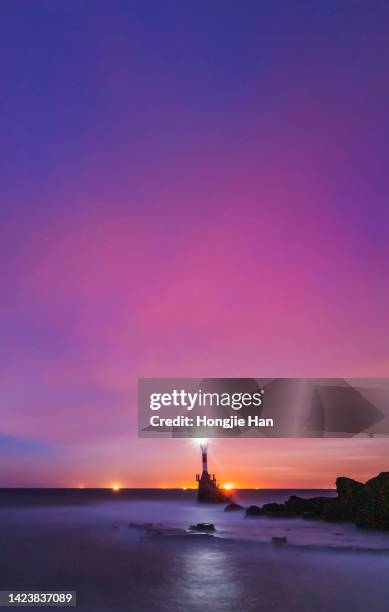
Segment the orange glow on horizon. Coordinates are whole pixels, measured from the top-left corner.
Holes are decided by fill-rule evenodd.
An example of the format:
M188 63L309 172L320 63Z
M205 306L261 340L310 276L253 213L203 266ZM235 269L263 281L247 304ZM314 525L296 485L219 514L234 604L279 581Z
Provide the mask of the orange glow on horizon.
M231 483L227 483L223 485L222 484L221 488L229 491L235 489L234 485Z
M274 489L274 490L314 488L321 489L335 489L335 483L319 482L312 483L310 482L276 482L271 481L263 483L261 486L250 482L242 482L239 486L228 482L224 484L220 484L220 488L228 491L246 490L259 490ZM189 485L183 485L180 483L159 484L159 483L148 482L146 483L137 483L128 489L157 489L170 490L197 491L197 486ZM88 490L92 488L110 489L111 491L118 492L126 488L119 484L113 484L107 485L99 482L95 484L93 483L86 485L77 485L76 489L83 490ZM71 485L67 488L74 488L74 485Z

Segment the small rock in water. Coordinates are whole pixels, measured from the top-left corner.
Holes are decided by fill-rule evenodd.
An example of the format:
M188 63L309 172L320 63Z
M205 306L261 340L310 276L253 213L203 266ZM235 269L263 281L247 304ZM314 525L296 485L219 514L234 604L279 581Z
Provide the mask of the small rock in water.
M287 537L284 536L280 537L273 536L272 539L272 543L277 545L286 544L288 543Z
M211 523L198 523L190 526L190 530L195 531L207 532L211 532L215 531L215 526Z
M229 512L238 511L244 510L244 507L239 504L235 503L231 503L225 507L225 512Z

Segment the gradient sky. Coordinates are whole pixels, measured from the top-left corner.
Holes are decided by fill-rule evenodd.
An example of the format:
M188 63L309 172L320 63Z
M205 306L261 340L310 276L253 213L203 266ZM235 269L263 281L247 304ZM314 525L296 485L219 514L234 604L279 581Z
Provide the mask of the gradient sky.
M389 369L389 75L389 3L385 1L196 1L2 0L0 7L0 207L0 486L108 486L114 482L129 486L191 486L200 458L189 441L136 439L136 381L138 377L388 376ZM221 480L244 486L331 486L339 473L363 479L389 467L389 440L219 440L214 442L211 460Z

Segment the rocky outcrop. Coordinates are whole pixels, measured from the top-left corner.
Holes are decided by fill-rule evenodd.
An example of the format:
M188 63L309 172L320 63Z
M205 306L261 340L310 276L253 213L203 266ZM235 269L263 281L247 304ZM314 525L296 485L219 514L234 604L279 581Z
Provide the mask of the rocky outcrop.
M357 514L356 519L356 524L361 527L367 528L382 529L389 530L389 472L383 472L368 481L365 486L366 498L364 503Z
M350 521L354 521L360 510L367 503L367 494L365 485L352 479L344 477L339 477L336 481L337 497L334 502L331 512L333 513L335 520Z
M263 509L256 505L250 505L246 510L245 516L248 517L255 517L264 516L264 514Z
M291 516L298 517L302 517L308 519L323 518L328 512L333 500L327 497L301 498L297 496L292 496L286 501L285 505Z
M329 498L316 498L306 499L295 496L291 496L288 501L282 504L276 503L271 503L265 504L261 507L257 506L250 506L246 511L246 517L255 516L264 516L278 518L295 518L299 517L310 518L318 518L323 512Z
M244 507L239 504L235 503L231 503L225 507L225 512L231 512L240 511L244 510Z
M251 505L246 511L246 517L256 517L293 518L301 517L307 519L317 519L341 522L354 522L358 527L389 530L389 472L382 472L376 477L364 484L345 477L339 477L336 482L337 497L333 498L325 497L303 498L296 496L292 496L283 504L273 503L265 504L261 507Z

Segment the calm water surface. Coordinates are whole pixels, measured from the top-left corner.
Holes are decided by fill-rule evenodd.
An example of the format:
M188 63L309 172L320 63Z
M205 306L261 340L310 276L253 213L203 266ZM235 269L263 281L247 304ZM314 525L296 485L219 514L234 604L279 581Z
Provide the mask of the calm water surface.
M19 498L14 503L0 494L0 589L59 589L76 590L78 594L78 610L112 610L189 612L251 610L340 612L346 610L384 612L389 610L389 534L361 531L351 525L299 520L247 519L240 513L225 513L223 506L197 505L193 492L132 492L125 496L115 496L109 492L98 499L86 492L82 500L59 495L53 501L36 492L34 497ZM217 537L174 537L146 536L143 528L129 527L129 523L158 523L162 532L166 529L187 529L192 522L214 522ZM245 491L237 493L237 500L244 505L285 500L293 491ZM271 542L272 536L288 537L288 546L276 547ZM297 493L308 497L322 492L306 491Z

